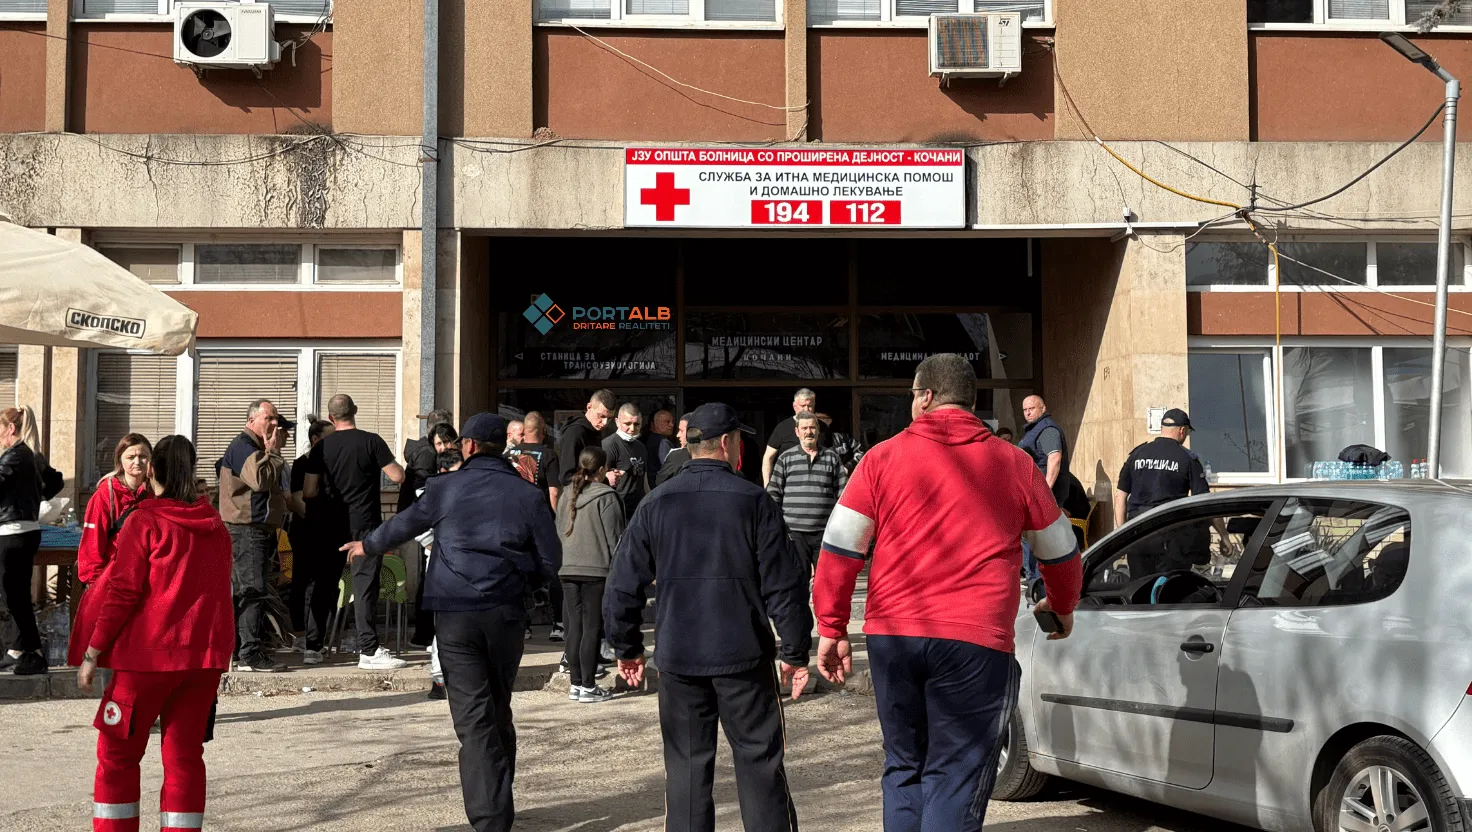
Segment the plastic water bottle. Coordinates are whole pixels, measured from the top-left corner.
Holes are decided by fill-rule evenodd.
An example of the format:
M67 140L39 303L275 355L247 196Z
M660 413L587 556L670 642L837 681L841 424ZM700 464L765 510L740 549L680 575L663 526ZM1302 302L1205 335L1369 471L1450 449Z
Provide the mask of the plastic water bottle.
M63 525L68 528L75 528L78 524L75 508L71 506L69 506L66 511L64 517Z
M52 667L66 667L70 630L70 617L68 605L64 602L52 607L45 617L43 631L46 635L46 649L48 664Z
M1213 472L1209 463L1204 460L1202 462L1204 476L1208 483L1215 483Z

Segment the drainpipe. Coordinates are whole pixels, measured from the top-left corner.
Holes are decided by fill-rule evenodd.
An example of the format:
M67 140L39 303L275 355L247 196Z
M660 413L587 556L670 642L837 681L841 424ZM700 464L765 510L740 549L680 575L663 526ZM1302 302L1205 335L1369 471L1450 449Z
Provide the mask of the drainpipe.
M436 407L435 386L435 369L437 349L437 200L438 167L438 74L439 0L424 0L421 164L422 168L421 195L421 231L422 237L421 260L420 329L420 412L427 414Z

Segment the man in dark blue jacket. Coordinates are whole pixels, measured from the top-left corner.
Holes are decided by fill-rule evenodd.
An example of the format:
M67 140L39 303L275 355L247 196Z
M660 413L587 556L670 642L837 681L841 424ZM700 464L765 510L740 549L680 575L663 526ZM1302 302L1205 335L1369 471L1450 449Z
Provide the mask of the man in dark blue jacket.
M812 622L807 593L807 570L790 547L781 511L763 489L733 472L741 453L742 433L753 433L727 404L712 403L697 408L688 418L687 441L692 458L680 476L655 489L639 504L619 545L604 601L605 628L625 681L637 687L644 674L642 625L647 588L658 578L655 639L660 682L659 699L666 771L666 829L672 832L713 832L716 823L712 792L718 723L723 724L734 756L742 818L746 830L798 830L783 763L785 741L778 674L773 664L779 653L768 618L781 636L781 681L791 683L793 700L799 697L807 681Z
M561 546L544 495L502 458L506 440L506 420L490 413L477 413L464 423L459 444L466 461L459 471L430 478L420 499L359 542L342 547L352 557L386 552L433 528L436 536L425 580L424 605L434 611L438 648L455 729L461 743L460 772L467 817L476 832L510 829L514 820L512 789L515 769L516 739L510 706L512 687L522 655L526 613L522 599L531 589L555 578L561 564Z

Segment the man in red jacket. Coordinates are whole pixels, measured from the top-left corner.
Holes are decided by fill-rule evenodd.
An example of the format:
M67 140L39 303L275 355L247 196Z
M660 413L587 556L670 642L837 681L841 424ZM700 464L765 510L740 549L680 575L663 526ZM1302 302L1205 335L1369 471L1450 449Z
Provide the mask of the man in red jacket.
M920 363L912 389L912 425L863 456L828 523L815 581L814 602L820 637L818 665L825 678L839 683L852 668L847 630L855 581L872 546L864 631L887 759L883 781L885 830L980 830L997 768L998 738L1016 706L1021 670L1011 653L1020 597L1021 540L1027 533L1040 563L1048 597L1037 608L1058 614L1064 629L1050 638L1068 637L1083 577L1074 535L1038 468L1024 451L994 437L973 413L977 378L969 361L956 354L939 354Z

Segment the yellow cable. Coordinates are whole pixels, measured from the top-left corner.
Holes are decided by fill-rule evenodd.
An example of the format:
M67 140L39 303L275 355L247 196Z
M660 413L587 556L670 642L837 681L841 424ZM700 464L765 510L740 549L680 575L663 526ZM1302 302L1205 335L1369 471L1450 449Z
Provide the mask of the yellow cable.
M1240 211L1244 206L1237 204L1208 198L1190 194L1163 183L1151 177L1136 167L1111 148L1100 138L1096 135L1094 139L1098 145L1118 161L1143 179L1167 191L1182 197L1198 202L1232 208Z

